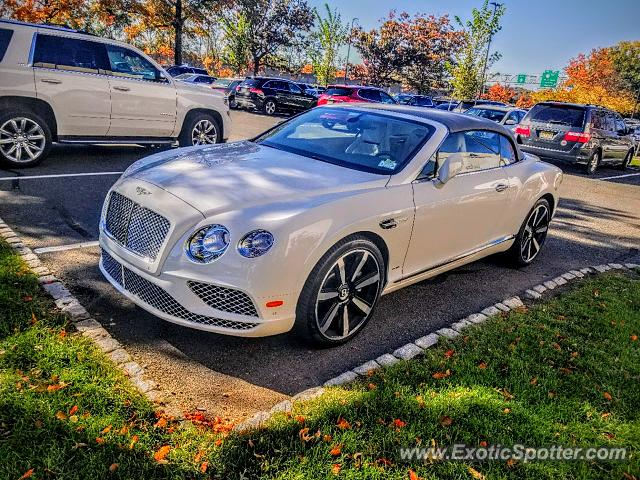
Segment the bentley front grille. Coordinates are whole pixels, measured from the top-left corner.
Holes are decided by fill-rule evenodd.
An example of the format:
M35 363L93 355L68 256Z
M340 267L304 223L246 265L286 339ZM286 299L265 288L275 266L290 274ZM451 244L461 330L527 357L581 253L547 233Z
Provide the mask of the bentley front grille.
M248 330L256 327L257 323L231 321L198 314L189 311L163 289L130 270L111 257L106 251L102 251L102 264L104 269L115 282L150 306L170 316L195 323L238 330Z
M170 222L164 217L140 205L127 197L116 192L112 192L106 214L105 223L107 233L124 247L137 254L155 260L170 228Z

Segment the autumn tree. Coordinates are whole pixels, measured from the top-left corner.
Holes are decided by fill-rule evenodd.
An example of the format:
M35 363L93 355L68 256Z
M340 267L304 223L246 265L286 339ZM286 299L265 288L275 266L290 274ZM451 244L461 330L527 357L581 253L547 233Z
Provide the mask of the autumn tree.
M492 85L482 97L489 100L502 102L505 103L511 103L516 96L516 91L512 88L506 85L504 85L497 83Z
M312 28L314 19L312 10L305 0L238 0L236 8L227 13L226 18L228 22L237 22L241 17L246 23L246 45L250 66L256 76L259 72L261 67L270 62L282 49L299 44L303 44L306 40L306 33Z
M243 13L239 12L231 17L222 17L221 22L224 34L224 46L222 56L224 61L236 75L243 73L248 69L250 60L249 43L248 36L249 38L249 24L246 17Z
M611 48L593 49L588 55L582 54L571 60L565 69L566 80L555 89L537 91L532 95L535 101L556 100L570 102L601 105L624 114L632 113L634 102L633 93L626 88L624 80L615 67Z
M338 60L338 51L340 47L346 40L348 31L348 26L342 22L342 18L336 9L331 9L328 4L324 4L324 16L316 9L314 9L315 21L315 28L311 33L310 38L311 42L309 50L309 56L311 59L314 71L320 84L326 85L334 79L336 73Z
M354 66L353 75L375 85L388 85L394 82L401 82L407 87L422 93L428 93L430 89L444 87L447 77L447 64L451 62L453 56L462 45L463 35L453 27L448 17L418 14L412 17L406 11L399 14L392 10L379 28L366 32L359 28L353 32L354 44L360 53L363 62L361 66Z
M500 30L500 20L505 11L504 5L499 6L494 10L489 5L488 0L485 0L480 9L473 8L471 20L464 22L457 16L456 21L464 30L464 46L455 57L455 61L449 65L449 70L452 76L453 96L462 100L475 98L481 89L483 80L482 73L501 57L500 52L495 52L487 57L487 52L490 37Z

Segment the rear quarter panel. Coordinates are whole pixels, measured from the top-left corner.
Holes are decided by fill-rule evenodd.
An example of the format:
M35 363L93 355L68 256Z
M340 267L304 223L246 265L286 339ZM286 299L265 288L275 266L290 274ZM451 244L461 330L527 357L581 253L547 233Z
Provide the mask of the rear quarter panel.
M6 24L0 23L0 28L5 29L12 30L13 34L4 57L0 63L0 96L22 96L31 98L35 98L35 84L33 68L29 64L30 51L35 29L18 25Z

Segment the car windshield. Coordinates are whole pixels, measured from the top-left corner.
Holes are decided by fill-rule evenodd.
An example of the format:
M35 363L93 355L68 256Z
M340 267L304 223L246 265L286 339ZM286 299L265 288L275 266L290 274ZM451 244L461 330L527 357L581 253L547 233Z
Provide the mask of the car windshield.
M340 96L348 96L352 94L352 89L348 88L338 87L329 87L323 92L327 95Z
M383 114L366 112L356 110L321 107L314 109L289 120L262 135L255 140L259 144L349 168L384 175L394 174L401 170L433 134L434 128L428 125Z
M488 108L484 108L474 107L469 109L465 112L466 114L488 119L496 122L500 122L505 116L506 112Z
M194 75L191 73L181 73L183 74L176 75L174 78L176 79L183 80L188 79Z
M543 123L554 123L579 128L583 126L585 114L585 108L561 105L537 104L531 110L528 116L530 120Z

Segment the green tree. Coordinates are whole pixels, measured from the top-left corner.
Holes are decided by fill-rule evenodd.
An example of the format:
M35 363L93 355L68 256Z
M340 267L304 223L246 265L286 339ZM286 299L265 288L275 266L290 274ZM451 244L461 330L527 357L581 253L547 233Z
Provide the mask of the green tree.
M337 70L338 56L338 51L341 45L345 42L348 31L348 26L342 23L341 17L336 8L332 11L327 3L324 6L326 13L324 17L320 15L317 9L314 9L316 27L311 36L311 42L309 53L313 67L319 83L326 85L334 79Z
M640 100L640 41L621 41L610 49L611 56L614 67L621 79L624 87L631 92L634 98L634 106L632 111L632 115L636 114Z
M488 0L484 0L482 7L472 9L472 19L464 23L458 16L455 21L462 27L464 34L464 41L463 46L448 67L452 77L453 96L461 100L472 99L478 95L481 89L483 80L483 72L502 56L498 51L488 56L489 41L493 34L500 30L500 20L505 11L504 5L498 6L495 10L489 6Z
M246 43L250 62L254 75L259 74L260 68L272 62L282 50L306 42L306 34L313 25L313 11L308 5L306 0L236 0L237 8L227 16L233 21L240 16L246 20Z
M222 57L225 64L227 64L236 75L243 73L248 69L250 60L249 45L248 40L249 24L245 15L241 12L237 12L236 16L232 19L224 17L221 21L224 34L224 47Z

